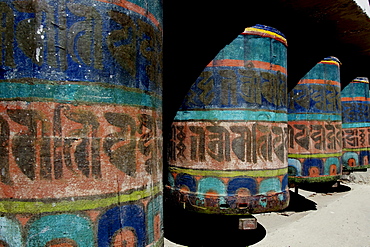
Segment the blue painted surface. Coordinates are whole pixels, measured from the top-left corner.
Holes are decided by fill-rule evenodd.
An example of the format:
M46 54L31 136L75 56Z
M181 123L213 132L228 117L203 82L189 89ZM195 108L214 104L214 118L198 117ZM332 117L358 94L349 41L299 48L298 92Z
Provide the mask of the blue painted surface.
M142 208L137 205L124 205L126 206L116 207L109 210L103 215L99 219L97 235L99 247L110 247L114 235L117 231L126 227L134 228L136 234L137 240L137 247L141 247L145 246L146 230L145 218L145 214Z
M286 76L280 72L255 68L248 68L244 67L224 67L227 74L223 75L219 72L222 71L223 67L206 67L191 88L186 99L179 110L212 109L232 109L239 108L265 110L278 110L285 111L287 106L286 101Z
M324 164L322 159L314 158L308 158L304 160L303 165L302 175L308 177L310 175L309 172L310 168L315 167L317 167L320 173L320 174L324 174Z
M14 16L14 30L10 31L14 34L13 51L14 55L7 63L0 66L0 79L10 79L33 78L55 81L98 82L114 85L121 85L153 92L160 94L162 89L158 83L158 77L162 72L161 60L158 60L156 56L150 57L152 52L159 54L163 51L160 45L161 31L153 24L152 20L145 18L140 14L120 6L99 1L79 0L75 1L46 1L38 6L42 19L36 20L33 10L27 10L24 4L17 5L17 1L4 1ZM162 11L161 1L153 1L133 0L138 6L150 11L160 24ZM22 32L26 32L31 39L27 41ZM39 42L34 43L33 37ZM154 73L147 73L150 69ZM35 33L28 32L33 29ZM131 57L126 57L129 52Z
M228 195L232 195L236 194L236 191L241 188L245 188L249 190L251 194L252 195L256 195L258 192L257 184L255 180L251 178L235 178L228 183L228 189L227 187Z
M292 89L289 94L288 101L289 101L288 114L289 119L295 119L301 117L297 114L299 114L305 113L312 114L318 113L316 114L334 114L341 115L340 98L340 86L332 85L326 85L310 83L308 84L299 84ZM330 66L335 70L339 71L338 70L336 65L325 65ZM313 118L320 117L315 116L310 117ZM326 119L329 116L325 115Z
M178 174L175 181L175 185L178 189L179 188L184 185L188 187L190 191L195 192L196 192L197 188L197 185L195 180L193 176L186 174Z

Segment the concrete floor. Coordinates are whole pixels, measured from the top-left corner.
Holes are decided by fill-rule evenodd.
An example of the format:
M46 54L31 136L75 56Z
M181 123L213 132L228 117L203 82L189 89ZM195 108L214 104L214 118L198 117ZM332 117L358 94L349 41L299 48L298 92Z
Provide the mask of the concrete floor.
M203 215L189 215L171 214L165 217L165 247L194 246L210 246L215 247L219 246L236 247L241 246L282 247L286 246L295 247L310 247L314 246L327 247L337 246L346 247L357 247L370 246L370 172L356 172L344 178L349 179L340 183L339 187L324 191L299 189L298 196L291 190L291 202L289 207L281 212L258 214L253 215L258 219L258 226L256 230L243 231L237 230L237 218L228 218Z

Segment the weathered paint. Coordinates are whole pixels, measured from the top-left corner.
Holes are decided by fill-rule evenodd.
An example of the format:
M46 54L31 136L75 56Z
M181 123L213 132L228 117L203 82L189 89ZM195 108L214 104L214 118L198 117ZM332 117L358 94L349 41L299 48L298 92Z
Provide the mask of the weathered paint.
M191 88L173 122L169 151L169 170L168 179L165 189L167 201L172 205L185 207L186 210L208 213L225 214L245 214L278 210L285 208L289 201L287 181L287 115L286 92L286 40L280 32L273 28L261 25L248 28L233 41L221 50L203 71Z
M328 182L336 181L342 172L341 158L342 150L342 128L340 90L340 81L339 70L340 64L339 60L334 57L328 57L316 64L299 82L288 95L288 114L289 136L289 151L288 155L289 173L289 184L296 185L301 183Z
M162 219L162 96L162 10L161 1L127 0L111 1L98 0L56 1L4 1L0 2L0 194L0 245L8 246L111 246L125 243L137 246L154 246L163 244Z
M369 161L370 143L369 139L370 135L370 114L369 109L370 105L369 84L368 78L362 77L358 77L353 80L341 91L342 109L343 133L343 157L342 155L343 170L349 171L353 170L362 169L370 167Z

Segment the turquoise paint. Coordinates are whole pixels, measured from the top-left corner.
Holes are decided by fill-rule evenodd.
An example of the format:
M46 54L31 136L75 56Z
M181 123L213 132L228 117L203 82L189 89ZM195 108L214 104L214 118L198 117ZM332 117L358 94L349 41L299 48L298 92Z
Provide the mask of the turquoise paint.
M236 60L253 60L265 62L268 61L275 65L279 65L285 68L287 67L287 57L286 48L284 44L276 40L267 37L263 37L258 35L238 35L230 44L226 46L218 53L214 59L215 60L231 59ZM266 47L270 47L272 49L266 49ZM246 52L248 51L254 51L252 52Z
M338 83L340 80L340 74L338 69L337 68L338 66L334 64L330 64L321 63L317 64L310 70L310 72L305 75L302 79L321 79L325 78L325 80L337 81Z
M269 191L280 192L281 190L281 183L279 179L277 178L269 178L261 181L259 188L259 194L266 195Z
M296 176L301 176L302 166L301 162L300 161L296 159L288 158L288 166L290 166L296 168L297 173Z
M356 165L360 164L359 163L359 158L357 153L353 152L347 152L343 153L342 157L342 161L343 165L349 166L348 165L348 160L352 158L355 159Z
M337 172L339 175L340 171L341 166L340 168L340 166L341 164L338 158L334 157L333 157L326 159L324 166L324 171L325 169L324 174L326 175L330 175L330 170L329 170L331 165L335 164L337 168Z
M5 242L10 246L8 247L19 247L23 246L23 241L20 224L16 221L12 219L10 219L6 217L0 217L0 240L4 241Z
M236 121L240 120L245 121L260 121L283 122L287 121L287 113L280 113L264 111L235 110L206 110L204 111L178 111L175 119L176 121L197 120L205 120L203 119L212 120L232 120Z
M144 106L157 108L161 107L161 100L158 98L142 92L137 92L130 90L126 90L121 87L112 88L95 85L67 84L60 84L56 85L51 82L47 83L33 84L2 82L0 85L0 100L20 100L35 99L39 101L51 101L62 103L71 103L76 102L80 103L84 102L95 103L100 103Z
M170 173L167 174L168 181L167 179L168 185L170 185L171 187L175 187L175 181L173 175Z
M210 177L206 177L208 178L204 178L199 181L197 192L199 193L198 196L201 200L205 200L204 199L205 194L209 191L215 191L220 196L220 203L225 203L225 199L221 196L225 196L227 193L225 184L219 179L218 178Z
M163 14L162 5L162 1L156 1L138 0L130 0L130 2L135 4L139 6L145 10L150 13L161 23L163 22L162 19Z
M357 82L355 83L349 83L341 92L341 97L369 97L369 83L365 83ZM361 103L366 103L364 102L358 102ZM354 100L353 102L355 102Z
M159 215L161 220L159 228L162 229L163 227L163 201L163 197L161 196L157 196L157 197L153 199L148 203L146 215L147 215L147 233L148 243L151 243L155 241L155 227L154 229L155 220L154 220L156 215Z
M355 128L370 127L370 122L359 122L355 123L343 123L342 125L343 129L350 128Z
M76 215L68 214L61 214L59 215L50 215L42 217L35 221L30 224L29 229L27 236L26 247L36 247L45 246L46 243L54 239L61 238L68 238L73 240L77 243L79 247L94 247L94 235L91 223L87 218Z
M265 208L266 206L267 208L267 201L264 197L260 197L259 202L260 205Z

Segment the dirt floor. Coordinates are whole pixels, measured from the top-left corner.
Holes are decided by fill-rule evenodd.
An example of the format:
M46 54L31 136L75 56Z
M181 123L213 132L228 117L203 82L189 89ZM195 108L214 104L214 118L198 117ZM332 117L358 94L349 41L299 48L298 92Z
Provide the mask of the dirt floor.
M267 213L254 215L258 221L257 230L238 231L238 217L218 217L206 215L187 214L166 211L165 218L165 247L194 246L209 246L216 247L220 246L231 247L248 246L275 247L310 247L314 246L327 247L361 247L370 246L370 171L353 172L352 174L342 177L340 184L337 188L324 189L320 188L311 188L299 189L297 195L291 190L291 201L289 207L280 212Z

